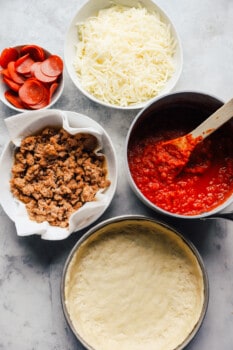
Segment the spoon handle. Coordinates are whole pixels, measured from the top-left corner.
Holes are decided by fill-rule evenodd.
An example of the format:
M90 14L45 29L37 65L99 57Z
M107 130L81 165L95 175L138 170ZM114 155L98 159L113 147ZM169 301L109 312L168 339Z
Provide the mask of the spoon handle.
M232 118L233 114L233 97L231 100L226 103L216 111L195 129L191 132L192 137L195 138L200 137L203 139L208 136L218 128Z

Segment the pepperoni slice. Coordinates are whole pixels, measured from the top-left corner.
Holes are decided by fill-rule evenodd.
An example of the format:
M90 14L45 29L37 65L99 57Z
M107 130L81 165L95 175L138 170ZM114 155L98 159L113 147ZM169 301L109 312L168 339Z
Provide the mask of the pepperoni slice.
M22 109L26 108L25 107L21 101L18 95L9 90L6 90L4 94L6 99L8 99L6 100L17 108Z
M9 62L18 60L19 55L19 51L18 53L17 49L11 47L9 48L5 48L1 53L0 60L0 64L3 68L7 68Z
M61 58L59 56L55 55L51 55L50 57L45 60L41 63L41 69L42 73L48 76L57 77L62 73L63 69L63 62Z
M27 45L23 46L20 50L20 55L24 55L28 53L34 61L44 61L46 57L45 58L45 53L42 47L39 47L41 46L30 44L32 45Z
M57 83L52 83L49 90L50 94L50 99L51 99L59 84Z
M46 94L46 89L44 85L39 81L33 78L29 78L20 88L18 92L19 96L23 103L27 104L28 105L35 105L40 103L44 98L45 92Z
M46 83L48 83L56 81L57 77L55 75L54 77L45 75L42 71L41 68L42 63L41 62L37 62L32 65L32 71L35 77L40 81Z
M7 68L1 70L1 75L2 73L3 77L7 77L7 78L11 79L9 72Z
M40 64L40 62L34 62L31 67L30 69L31 75L35 77L35 69L38 64Z
M30 108L35 110L36 109L41 109L47 106L50 102L50 97L49 90L47 89L45 89L45 91L43 99L37 104L31 105L29 106Z
M4 76L3 79L3 80L7 86L13 90L13 91L18 92L21 85L20 85L8 78L9 77Z
M15 62L15 68L16 68L21 65L22 62L25 62L23 61L29 57L29 53L28 53L24 55L19 57Z
M10 76L13 81L18 84L23 84L25 80L25 78L18 73L16 72L15 67L15 63L16 62L13 61L9 62L7 68Z
M32 65L35 61L30 57L29 53L28 53L18 59L15 63L15 69L18 73L23 74L25 75L30 73L31 71L31 67Z

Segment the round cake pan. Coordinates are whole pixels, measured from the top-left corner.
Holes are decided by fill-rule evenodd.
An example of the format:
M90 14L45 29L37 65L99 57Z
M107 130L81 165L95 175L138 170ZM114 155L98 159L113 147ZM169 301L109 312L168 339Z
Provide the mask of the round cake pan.
M96 350L106 350L134 348L138 350L156 348L163 350L180 350L185 348L199 330L207 310L209 295L208 277L202 258L192 242L168 225L148 217L136 215L125 215L109 219L92 228L82 236L73 248L68 257L64 267L61 285L61 296L63 311L66 319L75 336L87 349ZM158 341L159 331L162 335Z

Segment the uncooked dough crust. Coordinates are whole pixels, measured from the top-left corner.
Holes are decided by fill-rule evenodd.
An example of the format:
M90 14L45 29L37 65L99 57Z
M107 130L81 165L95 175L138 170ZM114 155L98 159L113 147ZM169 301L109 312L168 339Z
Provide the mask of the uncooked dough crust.
M203 275L197 259L192 251L180 237L171 231L151 222L136 220L111 224L91 236L82 244L74 255L68 267L65 282L65 302L71 321L78 334L90 345L96 350L149 350L153 349L166 350L172 350L184 341L198 322L203 308L204 292Z

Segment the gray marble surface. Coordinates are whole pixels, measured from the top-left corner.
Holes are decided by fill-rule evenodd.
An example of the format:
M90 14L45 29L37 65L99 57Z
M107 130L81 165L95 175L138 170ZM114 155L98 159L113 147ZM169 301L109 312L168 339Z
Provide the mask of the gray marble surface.
M60 299L60 285L63 266L69 252L77 240L86 230L74 234L65 241L53 242L43 241L37 236L23 238L17 237L14 225L0 207L0 349L15 350L65 350L83 349L69 329L63 315ZM227 102L233 95L233 0L158 0L157 3L163 7L176 25L181 38L184 54L184 63L182 75L174 91L188 90L205 92ZM165 217L158 217L177 228L195 244L203 258L209 276L210 290L209 307L201 329L187 349L192 350L233 350L233 222L221 220L192 221L180 220L169 220ZM0 0L0 48L27 43L37 43L58 54L63 57L64 38L70 22L82 0ZM60 109L81 112L91 117L104 126L112 139L118 155L119 171L119 179L116 194L109 208L98 221L118 215L133 213L156 217L157 215L140 203L130 189L125 176L122 155L125 139L129 126L136 114L135 111L126 112L108 109L91 102L78 91L65 72L65 86L63 95L54 107ZM15 113L0 102L0 153L2 150L7 136L4 120Z

